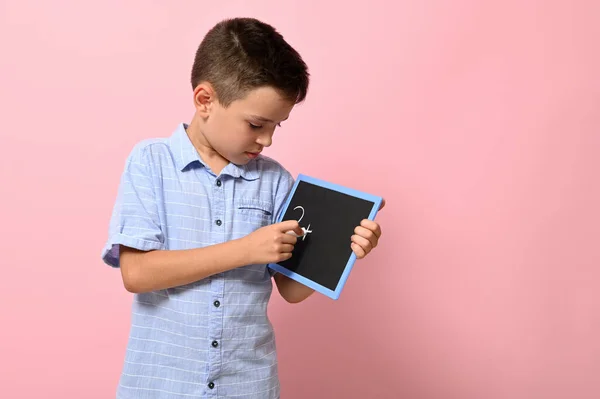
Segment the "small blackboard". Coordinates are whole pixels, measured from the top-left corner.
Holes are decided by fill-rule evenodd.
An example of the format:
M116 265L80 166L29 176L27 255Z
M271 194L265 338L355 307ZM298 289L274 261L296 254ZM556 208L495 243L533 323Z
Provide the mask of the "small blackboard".
M374 220L382 202L382 198L301 174L296 180L281 213L276 221L297 220L305 234L299 237L290 259L279 263L269 264L270 268L333 299L338 299L342 289L356 260L356 256L351 248L351 238L357 225L364 219Z

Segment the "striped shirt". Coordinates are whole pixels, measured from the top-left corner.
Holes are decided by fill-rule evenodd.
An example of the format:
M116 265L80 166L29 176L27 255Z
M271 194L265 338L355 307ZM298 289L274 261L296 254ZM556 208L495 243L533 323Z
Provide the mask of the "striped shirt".
M155 399L196 398L279 398L280 393L274 332L267 314L267 305L272 292L272 272L263 263L229 270L183 286L135 295L132 307L132 323L123 367L117 391L117 398ZM186 133L187 125L181 123L170 138L144 140L136 145L127 159L110 223L108 240L102 252L102 260L112 267L119 267L119 245L145 250L177 250L204 247L240 238L275 221L293 184L293 178L279 163L262 155L243 166L228 164L218 176L203 162Z

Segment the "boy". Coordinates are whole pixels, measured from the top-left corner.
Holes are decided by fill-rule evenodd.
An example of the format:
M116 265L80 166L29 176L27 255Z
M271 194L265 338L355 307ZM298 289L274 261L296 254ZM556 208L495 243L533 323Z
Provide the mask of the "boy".
M102 255L107 264L120 268L124 285L128 291L135 293L129 342L117 394L117 398L278 398L280 394L274 333L267 315L267 307L274 280L280 294L287 302L296 303L308 298L312 290L267 268L266 264L289 259L297 238L287 232L303 233L296 221L274 223L293 184L293 177L278 163L260 154L264 147L270 147L275 128L288 117L294 105L305 99L309 81L307 67L297 52L270 26L254 19L245 18L223 21L210 30L198 48L192 71L195 114L190 124L180 124L170 138L146 140L136 145L128 158L111 220L109 238ZM377 245L381 230L377 223L366 220L357 227L349 245L361 259Z

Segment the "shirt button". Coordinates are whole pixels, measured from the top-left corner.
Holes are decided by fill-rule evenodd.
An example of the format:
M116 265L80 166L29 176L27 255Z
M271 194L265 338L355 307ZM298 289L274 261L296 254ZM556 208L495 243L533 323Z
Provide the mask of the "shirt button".
M220 306L220 302L217 300L216 299L213 303L213 304L215 307L219 307Z
M218 343L216 340L212 342L212 346L215 348L218 347Z
M210 382L208 385L209 389L213 389L215 385L213 382Z
M221 226L222 224L222 222L219 218L217 221L216 219L216 224L217 226Z
M221 180L217 180L216 183L216 184L219 188L222 184Z

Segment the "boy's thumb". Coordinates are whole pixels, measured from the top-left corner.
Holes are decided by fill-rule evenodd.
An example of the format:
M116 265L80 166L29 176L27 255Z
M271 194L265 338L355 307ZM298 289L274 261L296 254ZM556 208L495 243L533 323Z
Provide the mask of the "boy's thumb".
M300 227L298 221L294 220L289 220L280 223L280 227L281 231L285 233L289 231L293 231L298 235L303 235L304 233Z

